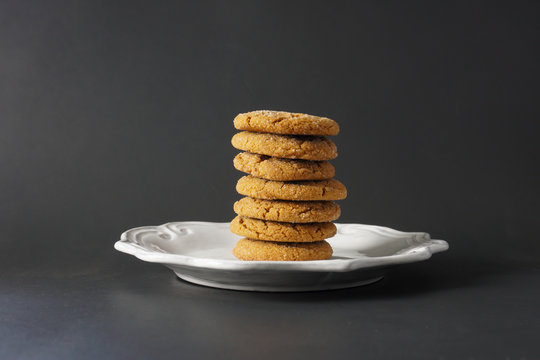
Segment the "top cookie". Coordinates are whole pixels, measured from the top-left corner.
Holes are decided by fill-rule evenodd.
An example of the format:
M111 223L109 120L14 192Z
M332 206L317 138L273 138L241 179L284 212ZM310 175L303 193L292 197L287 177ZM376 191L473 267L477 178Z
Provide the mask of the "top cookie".
M279 134L298 135L309 135L330 136L339 134L339 126L334 120L324 117L320 117L306 114L264 110L258 110L240 114L234 119L234 125L236 129L257 132L262 132Z

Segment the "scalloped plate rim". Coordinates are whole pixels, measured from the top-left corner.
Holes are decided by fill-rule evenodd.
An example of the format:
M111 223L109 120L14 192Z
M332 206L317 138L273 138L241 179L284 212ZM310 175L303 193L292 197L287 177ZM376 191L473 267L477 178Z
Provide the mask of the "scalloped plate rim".
M188 255L157 252L132 243L128 237L130 232L147 229L166 229L170 231L169 226L174 225L190 226L189 224L216 226L222 226L229 223L227 222L185 221L177 221L155 226L143 226L130 229L122 233L119 241L114 244L116 250L132 255L143 261L154 263L160 263L167 266L185 266L201 268L243 271L253 269L261 270L312 271L343 272L361 269L403 264L426 260L436 253L445 251L450 247L445 240L431 239L427 240L408 249L407 253L373 257L364 257L353 259L338 259L307 261L245 261L230 259L218 259L193 257ZM336 223L337 227L355 226L369 227L386 231L396 234L423 234L412 232L405 232L382 226L354 223Z

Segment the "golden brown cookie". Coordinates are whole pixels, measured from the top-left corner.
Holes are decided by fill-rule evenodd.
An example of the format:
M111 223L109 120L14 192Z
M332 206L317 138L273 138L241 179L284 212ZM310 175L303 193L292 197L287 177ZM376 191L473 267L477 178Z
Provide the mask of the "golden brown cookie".
M296 223L329 222L338 219L341 211L339 205L331 201L293 201L271 200L256 199L247 197L241 199L234 204L234 211L239 215L264 220Z
M342 183L335 179L315 181L307 181L287 182L267 180L248 175L241 178L237 181L236 189L239 194L255 198L273 200L315 201L330 200L341 200L347 197L347 191L345 187Z
M331 237L335 235L337 230L335 225L331 222L298 224L260 220L241 216L237 216L231 221L230 228L233 233L252 239L282 242L309 242L320 241Z
M234 119L234 125L237 129L258 132L281 134L300 135L315 135L326 136L337 135L339 132L339 126L334 120L324 117L320 117L306 114L264 110L258 110L240 114Z
M233 255L241 260L252 261L297 261L320 260L328 259L332 256L333 251L329 243L325 241L302 243L272 242L268 241L254 240L244 238L238 241L233 251Z
M258 177L270 180L283 181L316 180L320 180L331 179L335 174L334 166L329 161L319 161L297 160L278 158L246 152L238 154L234 159L234 167L238 170L252 175Z
M330 140L324 137L318 136L306 136L280 135L243 131L234 135L231 142L234 147L241 150L259 154L283 158L311 160L321 161L333 159L337 157L337 149L335 144Z

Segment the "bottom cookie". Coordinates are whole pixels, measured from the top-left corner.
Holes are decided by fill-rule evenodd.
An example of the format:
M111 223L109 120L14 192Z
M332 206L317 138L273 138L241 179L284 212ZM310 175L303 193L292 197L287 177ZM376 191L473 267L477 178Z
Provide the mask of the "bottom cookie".
M320 260L329 259L332 255L333 251L329 243L324 241L301 243L273 242L269 241L253 240L245 238L238 241L233 251L233 255L241 260L250 261L297 261Z

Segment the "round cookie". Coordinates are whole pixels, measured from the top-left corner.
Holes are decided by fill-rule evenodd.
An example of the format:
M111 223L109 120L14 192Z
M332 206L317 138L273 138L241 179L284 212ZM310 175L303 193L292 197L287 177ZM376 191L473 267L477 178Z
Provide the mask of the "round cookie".
M259 110L240 114L235 117L234 122L235 128L239 130L280 134L301 135L311 135L330 136L339 134L339 126L334 120L324 117L320 117L306 114L264 110Z
M347 191L345 187L342 183L335 179L314 181L285 182L268 180L255 177L249 175L241 178L237 181L236 189L239 194L255 198L273 200L315 201L343 200L347 195Z
M248 261L298 261L321 260L329 259L332 255L333 251L329 243L325 241L302 243L271 242L269 241L253 240L245 238L238 241L233 251L233 255L241 260Z
M295 223L330 222L339 218L341 211L339 205L331 201L293 201L271 200L257 199L246 197L241 199L234 204L234 209L235 213L241 216L264 220Z
M299 224L267 221L237 216L232 221L230 225L230 230L234 233L251 239L282 242L309 242L320 241L331 237L335 235L337 231L336 227L332 222Z
M238 170L252 175L258 177L270 180L283 181L316 180L323 180L333 178L335 174L335 168L329 161L319 161L297 160L279 158L247 152L243 152L238 154L234 159L234 167Z
M335 144L330 140L324 137L318 136L303 136L281 135L243 131L234 135L231 142L234 147L240 150L265 155L283 158L322 161L327 160L331 160L337 157L337 149Z

